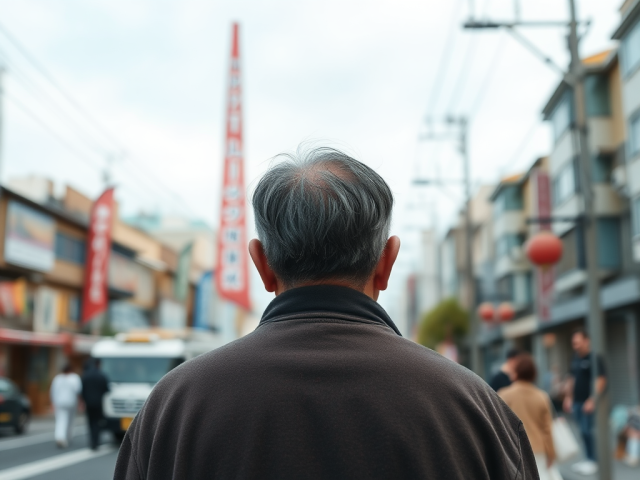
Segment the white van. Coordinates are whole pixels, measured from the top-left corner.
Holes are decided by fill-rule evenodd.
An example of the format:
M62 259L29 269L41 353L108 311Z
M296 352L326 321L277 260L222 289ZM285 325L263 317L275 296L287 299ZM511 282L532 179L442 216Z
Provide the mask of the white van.
M107 422L107 428L112 431L117 439L121 439L132 422L133 418L142 407L154 386L168 372L183 362L223 345L219 336L206 332L193 330L176 332L154 330L118 334L115 338L99 340L92 348L91 357L101 360L101 369L108 379L111 390L103 397L103 409Z

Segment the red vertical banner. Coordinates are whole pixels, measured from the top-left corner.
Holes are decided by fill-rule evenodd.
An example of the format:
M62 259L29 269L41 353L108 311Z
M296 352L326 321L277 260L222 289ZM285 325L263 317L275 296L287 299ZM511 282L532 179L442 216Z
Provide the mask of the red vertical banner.
M554 266L549 266L545 268L538 268L536 276L537 296L537 301L536 310L540 322L545 322L551 320L551 307L553 298L554 278ZM535 196L534 206L536 215L538 219L550 219L551 215L551 201L550 182L549 175L538 168L532 172L533 188L532 190ZM550 230L551 226L550 221L540 221L536 230Z
M91 210L87 245L85 276L82 301L82 323L85 324L106 311L108 307L108 272L111 247L111 234L114 211L114 189L109 187L94 203Z
M226 133L220 217L220 224L218 232L217 266L215 271L217 288L220 298L233 302L246 310L251 310L249 283L248 259L246 231L246 206L244 176L242 101L242 89L240 72L239 25L234 23L233 27L226 123Z

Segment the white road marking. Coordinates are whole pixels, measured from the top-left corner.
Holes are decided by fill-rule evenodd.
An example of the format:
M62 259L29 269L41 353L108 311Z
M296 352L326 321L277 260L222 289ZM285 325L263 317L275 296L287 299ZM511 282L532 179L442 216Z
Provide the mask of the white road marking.
M88 448L59 455L3 470L0 470L0 480L21 480L79 463L94 458L100 457L116 451L114 447L108 446L100 448L98 451L93 451Z
M0 452L22 447L34 445L39 443L54 442L54 437L53 430L49 432L23 437L9 439L0 441ZM86 426L76 426L73 430L73 437L85 434L87 430Z

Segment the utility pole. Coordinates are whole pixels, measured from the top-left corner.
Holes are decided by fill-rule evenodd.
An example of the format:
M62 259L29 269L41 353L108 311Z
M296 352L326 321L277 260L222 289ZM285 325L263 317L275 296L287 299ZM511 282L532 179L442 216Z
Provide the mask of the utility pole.
M483 367L480 360L478 340L478 319L476 311L476 285L474 272L473 253L473 222L471 214L471 189L470 168L468 150L468 119L464 117L457 117L449 116L444 120L447 124L456 126L458 130L458 150L462 158L463 174L463 180L465 195L464 222L465 275L467 288L466 297L468 302L470 330L470 367L478 376L483 376ZM429 134L421 136L421 140L438 140L449 139L449 135L440 135ZM442 183L438 180L424 180L414 180L414 185L426 185Z
M604 321L600 299L600 284L597 251L597 227L594 203L588 136L586 101L584 83L586 72L579 54L579 36L575 0L569 0L570 20L568 24L563 22L523 22L518 19L514 22L466 22L465 28L484 29L506 28L513 36L551 67L563 73L565 82L573 89L575 114L575 127L574 148L579 155L581 188L584 204L583 229L586 253L586 271L587 275L586 292L588 303L587 324L590 332L591 346L592 384L596 387L598 358L604 357L606 350L606 343ZM530 42L515 31L516 26L569 26L568 45L571 59L568 73L564 72ZM594 391L596 406L595 414L598 469L600 480L612 480L612 471L608 420L609 404L607 389L599 395Z
M609 402L607 389L597 395L595 391L598 374L598 358L603 358L606 350L606 343L604 321L600 300L600 285L597 249L597 219L595 213L589 147L585 87L584 89L585 69L579 54L579 40L576 15L575 0L569 0L570 14L570 30L568 40L571 57L569 76L569 81L573 88L575 108L575 124L579 154L585 219L583 223L586 257L587 280L586 291L589 304L587 320L591 341L591 364L593 395L596 402L595 412L597 457L599 468L600 480L612 480L612 471L608 420L609 412Z
M473 265L473 222L471 208L471 192L470 169L468 150L467 146L468 138L468 121L466 117L453 118L449 117L446 121L451 124L457 124L459 131L459 152L461 156L463 164L463 179L465 195L464 225L465 257L465 274L467 286L467 297L469 313L470 327L470 362L472 370L481 377L483 369L480 360L478 341L478 324L475 305L476 301L476 285Z

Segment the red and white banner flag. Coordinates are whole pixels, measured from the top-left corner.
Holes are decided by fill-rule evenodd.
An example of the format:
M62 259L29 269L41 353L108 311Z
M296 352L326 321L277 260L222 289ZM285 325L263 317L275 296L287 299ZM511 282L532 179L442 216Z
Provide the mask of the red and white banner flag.
M87 245L85 277L83 289L82 306L82 324L87 323L98 315L106 312L108 305L108 271L111 248L111 234L114 211L114 188L109 188L94 202L91 212Z
M218 233L218 243L216 277L216 284L219 296L238 305L247 310L251 309L250 298L247 243L246 238L246 212L244 174L241 89L239 43L239 25L234 23L233 28L226 124L226 135L220 219L220 225Z
M545 268L538 268L536 274L537 291L536 304L536 310L540 322L546 322L551 320L551 307L553 299L554 281L554 266L549 266ZM550 219L551 215L551 188L549 175L538 167L532 173L531 177L532 187L531 191L534 197L533 206L533 210L538 219ZM551 225L550 221L544 221L537 223L538 227L533 229L538 231L545 230L551 230Z

